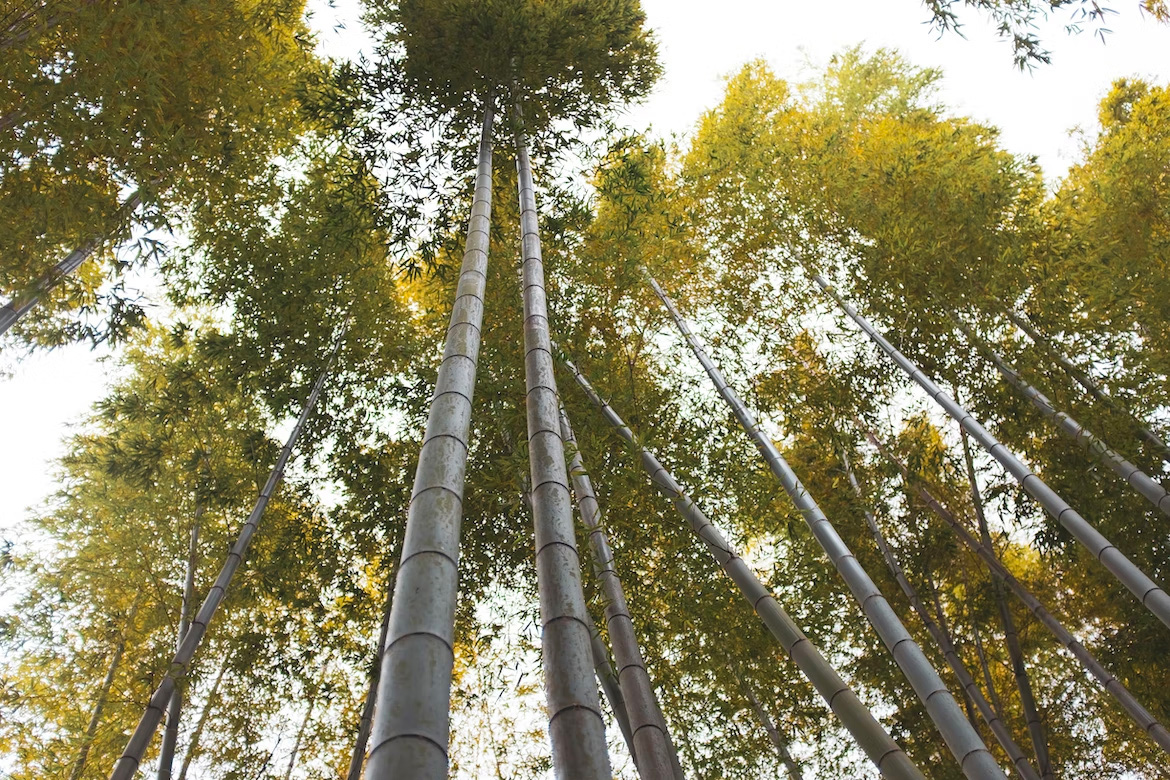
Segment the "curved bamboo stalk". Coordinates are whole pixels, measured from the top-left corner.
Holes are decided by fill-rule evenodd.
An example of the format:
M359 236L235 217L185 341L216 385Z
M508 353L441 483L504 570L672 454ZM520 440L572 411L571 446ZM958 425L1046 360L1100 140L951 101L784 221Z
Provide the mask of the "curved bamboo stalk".
M195 509L189 537L189 547L176 643L176 652L180 648L189 628L190 613L193 606L196 570L198 562L198 546L201 519L204 512L203 502L198 502ZM179 734L179 723L182 709L183 692L177 687L172 696L167 710L164 737L158 760L157 780L170 780L172 773L172 767Z
M906 466L884 446L872 431L867 429L866 436L879 452L898 467L908 488L913 489L932 511L952 529L962 543L985 561L994 576L998 577L1025 605L1030 611L1082 665L1099 684L1116 699L1131 718L1165 751L1170 752L1170 733L1134 697L1127 688L1110 673L1105 668L1000 562L994 552L977 541L949 511L923 486L914 480Z
M192 622L163 679L150 698L144 713L129 739L121 756L114 764L109 780L131 780L135 775L180 679L190 670L194 656L202 641L236 571L242 562L269 501L282 477L293 448L298 440L317 401L326 379L343 342L345 331L343 327L305 403L301 413L280 453L267 481L256 501L213 585Z
M1066 356L1061 353L1053 342L1041 335L1030 323L1005 306L1005 313L1009 320L1028 336L1032 341L1043 348L1053 357L1063 370L1093 398L1117 409L1129 416L1136 426L1141 437L1159 450L1162 459L1170 462L1170 446L1160 437L1152 431L1123 404L1109 395L1084 372L1076 367Z
M48 273L35 282L31 291L23 295L18 295L0 308L0 335L6 332L29 311L34 308L43 296L58 285L63 279L76 271L108 237L103 236L91 239L72 251ZM141 191L135 191L119 207L119 221L137 209L142 201Z
M361 780L362 770L365 760L366 749L371 729L373 714L377 699L377 692L381 669L381 662L387 639L393 595L393 590L388 587L384 604L379 634L373 659L370 665L369 682L360 717L358 731L346 776L347 780Z
M554 771L566 777L601 780L612 779L597 686L591 673L589 617L585 606L572 512L571 494L558 413L559 404L551 351L544 272L532 172L520 105L515 104L515 129L523 268L524 350L528 444L535 535L538 588L540 593L545 686Z
M891 573L907 597L913 609L930 633L964 690L974 703L979 713L1009 757L1018 774L1025 780L1039 780L1039 776L1015 741L1000 714L1001 708L993 706L984 695L959 655L949 633L930 616L881 530L872 512L866 504L864 495L846 454L842 452L841 457L848 480L859 500L863 502L863 510L867 525Z
M992 577L993 590L1004 631L1005 639L1021 704L1039 771L1043 780L1055 780L1045 733L1027 669L1016 625L1004 592L1004 583L997 577ZM974 464L966 433L961 431L960 436L968 480L982 544L990 551L995 552L987 522Z
M922 702L928 714L967 777L1004 780L1004 774L976 731L963 715L962 710L925 655L901 622L893 609L802 483L708 356L671 300L650 274L646 271L648 282L662 302L719 393L755 445L843 579L866 616Z
M1101 460L1128 484L1164 514L1170 516L1170 493L1140 469L1111 448L1091 431L1064 412L1057 410L1047 397L1027 381L989 344L966 325L956 320L958 327L969 339L982 348L1003 378L1022 394L1051 422L1063 433L1078 443L1093 460Z
M1071 534L1082 544L1166 626L1170 628L1170 596L1057 494L1029 468L995 438L966 410L960 406L897 349L862 316L842 298L821 274L812 274L817 285L913 380L1015 478L1023 488Z
M461 270L415 477L399 567L395 580L388 641L381 660L381 673L373 724L374 740L367 759L366 777L373 780L408 777L424 780L446 780L448 773L449 716L454 624L457 594L459 542L471 409L481 334L491 218L493 101L489 94L484 111L473 200Z
M615 569L614 558L602 520L597 499L565 410L561 405L559 412L561 433L570 457L570 470L580 518L588 533L594 569L606 601L605 615L622 691L628 703L639 772L643 780L670 780L675 777L667 729L638 643L620 579Z
M924 776L788 615L719 531L651 452L640 444L637 438L612 408L600 398L587 380L569 360L561 358L578 384L619 435L639 452L642 466L657 489L674 504L676 509L752 606L768 629L814 686L840 721L883 775L890 780L924 780Z

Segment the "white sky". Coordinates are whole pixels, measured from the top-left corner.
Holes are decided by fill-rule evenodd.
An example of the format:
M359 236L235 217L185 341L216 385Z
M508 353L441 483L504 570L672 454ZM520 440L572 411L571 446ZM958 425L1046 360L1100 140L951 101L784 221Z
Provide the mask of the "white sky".
M750 59L764 57L781 76L799 81L836 52L855 43L899 49L914 64L939 67L944 71L941 98L956 111L1001 128L1004 146L1016 153L1037 156L1049 178L1058 177L1075 158L1079 144L1068 133L1073 127L1093 128L1097 103L1114 78L1138 74L1161 84L1170 81L1170 30L1141 17L1135 0L1115 0L1121 14L1109 21L1113 31L1104 45L1088 31L1072 38L1063 33L1063 14L1040 32L1055 61L1029 74L1014 69L1008 44L997 39L987 22L976 14L965 14L967 40L951 34L939 40L924 23L929 15L918 0L796 2L777 0L722 0L718 3L671 0L643 0L650 24L657 32L666 75L645 104L630 111L629 121L663 135L688 133L702 112L718 104L724 78ZM79 419L104 392L107 371L86 348L68 348L13 364L11 356L0 357L0 366L12 369L12 378L0 378L0 406L5 422L0 447L0 537L8 536L14 523L55 489L51 478L52 460L60 455L69 424ZM353 0L338 0L336 11L315 0L323 48L339 57L355 53L363 40L352 21ZM345 31L330 30L337 17L350 17Z

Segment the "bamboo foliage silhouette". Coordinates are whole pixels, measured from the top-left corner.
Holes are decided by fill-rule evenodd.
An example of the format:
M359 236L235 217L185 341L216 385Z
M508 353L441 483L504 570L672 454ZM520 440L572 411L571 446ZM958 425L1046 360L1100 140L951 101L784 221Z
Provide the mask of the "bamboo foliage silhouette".
M997 577L992 577L993 592L1003 627L1010 660L1025 719L1042 780L1051 780L1054 776L1043 725L1040 717L1015 623L1004 590L1004 583ZM974 464L966 433L961 431L960 436L971 497L983 546L994 553L994 548L987 522Z
M821 274L813 274L814 281L867 335L891 359L1016 479L1023 488L1072 535L1081 543L1166 626L1170 628L1170 595L1143 572L1020 460L989 433L983 425L945 393L942 389L899 351L843 298Z
M647 273L649 284L662 302L719 393L756 446L847 585L869 621L885 644L915 691L967 777L972 778L1004 778L1003 773L975 730L963 716L959 705L878 588L857 560L826 516L768 437L762 433L758 423L727 383L719 370L709 358L670 299L654 279Z
M514 114L522 254L524 355L526 393L525 400L538 584L542 622L541 643L553 765L564 777L604 780L612 778L597 687L591 672L590 619L586 610L572 512L571 495L559 417L559 405L551 347L543 262L531 164L521 109L517 103Z
M788 615L719 531L651 452L641 445L633 432L610 406L601 399L588 381L570 360L561 358L578 385L619 436L635 448L644 470L657 489L674 504L675 508L735 584L768 629L797 665L883 776L892 780L922 780L924 776Z
M602 520L598 502L564 406L559 409L561 435L569 451L570 469L580 517L588 533L594 569L606 601L606 621L618 669L622 693L627 701L640 776L645 780L668 780L675 777L674 766L678 759L672 759L667 730L635 633L620 578L616 572L614 558Z
M929 632L964 690L974 703L980 715L1010 759L1018 774L1025 780L1039 780L1039 776L1013 738L1009 728L1000 715L1001 709L992 705L986 698L957 652L950 634L931 617L890 546L867 503L861 487L846 454L842 451L841 456L848 481L857 497L863 504L862 508L866 523L892 575L902 589L913 609Z
M1044 336L1025 319L1009 309L1005 309L1006 317L1029 337L1033 342L1047 351L1064 371L1093 398L1125 413L1135 424L1141 437L1158 449L1163 460L1170 460L1170 446L1159 436L1152 431L1120 402L1108 394L1082 370L1077 367L1068 357L1064 355L1052 341Z
M905 484L917 494L937 516L947 524L963 544L982 559L995 577L999 578L1025 605L1030 611L1082 665L1101 686L1114 697L1130 717L1164 750L1170 753L1170 734L1113 674L1109 672L1002 564L993 551L976 540L957 519L923 486L914 480L906 466L881 442L871 430L866 430L866 436L876 449L900 470Z
M234 576L245 556L269 502L282 478L293 448L297 442L316 403L342 344L347 326L343 326L304 404L302 411L279 454L276 463L251 512L241 529L213 585L191 623L162 681L152 694L142 717L131 735L121 756L114 764L109 780L132 780L139 767L180 679L190 670L194 657L219 607Z
M1164 514L1170 516L1170 494L1158 483L1111 448L1103 441L1069 415L1056 409L1049 399L1032 385L995 350L963 323L957 324L966 336L983 350L1004 379L1028 399L1046 419L1053 423L1062 433L1076 441L1093 459L1102 461L1127 483Z
M481 335L491 219L493 98L489 95L484 108L473 200L461 270L415 476L400 562L396 574L388 640L383 656L373 726L373 743L367 761L366 776L372 780L401 777L432 779L447 778L451 674L454 659L453 638L457 592L459 544L470 418Z

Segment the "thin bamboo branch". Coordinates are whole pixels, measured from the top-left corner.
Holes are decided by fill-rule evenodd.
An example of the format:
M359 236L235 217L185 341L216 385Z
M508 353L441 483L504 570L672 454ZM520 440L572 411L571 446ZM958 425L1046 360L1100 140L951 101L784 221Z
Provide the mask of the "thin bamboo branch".
M803 775L799 766L793 759L788 749L788 745L779 732L771 718L749 684L733 667L731 672L736 678L756 716L768 735L777 753L778 757L784 765L790 780L803 780Z
M879 589L855 557L828 518L735 392L728 384L718 368L708 356L671 300L650 274L645 272L648 282L662 302L720 395L751 439L805 521L811 532L836 568L870 623L886 646L914 690L966 776L972 779L1004 780L1004 774L976 731L964 717L961 708Z
M1104 666L1058 621L1047 610L1000 562L992 550L979 543L948 510L923 486L914 480L906 466L884 446L872 431L866 430L867 438L888 460L899 468L907 486L912 488L934 513L952 529L962 543L984 560L991 570L1028 608L1035 618L1043 624L1105 690L1113 696L1132 719L1164 750L1170 753L1170 734Z
M891 359L990 454L1005 467L1026 491L1071 534L1092 553L1095 558L1138 598L1160 620L1170 628L1170 596L1069 505L1029 468L995 438L971 414L952 399L933 381L899 351L863 317L843 299L821 274L812 274L816 283Z
M381 661L387 640L393 595L393 590L387 586L378 640L369 672L369 683L365 696L359 722L359 726L347 774L347 780L360 780L366 755L366 749L371 730L373 714L376 705L378 684L381 672Z
M201 737L214 706L220 685L229 664L229 658L225 657L208 694L199 718L194 729L191 734L177 780L186 780L189 767L197 753Z
M305 715L298 729L285 773L284 780L290 780L303 739L304 734L310 722L316 699L316 695L311 695Z
M644 447L613 409L603 401L578 369L568 359L561 359L581 388L619 435L634 447L648 476L657 489L674 504L676 509L752 606L770 631L821 695L834 713L883 775L891 780L922 780L922 774L784 610L718 530L652 453Z

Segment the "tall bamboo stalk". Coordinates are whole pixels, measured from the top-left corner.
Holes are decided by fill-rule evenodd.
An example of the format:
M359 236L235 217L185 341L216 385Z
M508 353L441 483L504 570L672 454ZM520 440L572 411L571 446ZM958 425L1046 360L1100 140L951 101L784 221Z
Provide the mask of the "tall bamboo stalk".
M1028 336L1032 341L1046 350L1057 362L1065 372L1093 398L1117 409L1129 416L1136 426L1141 437L1158 449L1163 460L1170 461L1170 446L1160 437L1152 431L1118 400L1109 395L1084 372L1076 367L1066 356L1062 354L1053 342L1042 335L1028 322L1010 309L1005 307L1005 313L1009 320Z
M963 689L974 703L979 713L1009 757L1018 774L1025 780L1040 780L1036 770L1030 765L1001 716L1001 708L993 706L985 697L959 655L949 632L932 618L922 602L916 590L909 581L902 566L881 530L874 515L865 502L865 497L846 454L842 452L841 457L848 480L859 500L863 502L863 510L867 525L891 573L907 597L914 611L919 617L941 651Z
M42 296L54 288L66 277L72 274L108 237L103 236L90 239L72 251L49 272L34 283L32 289L23 295L19 294L6 304L0 308L0 335L6 332L25 314L37 305ZM119 222L138 208L142 201L141 191L135 191L120 206L118 212Z
M187 774L191 764L197 753L201 737L214 706L220 685L228 667L230 658L225 657L209 692L198 720L190 736L178 776L178 780L186 780Z
M570 456L570 470L580 518L588 533L594 569L606 601L606 619L622 690L628 705L640 776L645 780L671 780L675 778L674 766L667 728L639 647L620 578L616 571L614 558L602 520L598 501L565 410L561 405L559 412L561 434Z
M892 463L898 467L908 488L913 489L932 511L949 526L963 544L985 561L994 576L999 578L1025 605L1030 611L1082 665L1099 684L1116 699L1131 718L1165 751L1170 752L1170 733L1133 696L1127 688L1110 673L1104 667L1000 562L994 552L977 541L955 517L923 486L914 479L905 465L885 447L872 431L867 430L866 435L870 442Z
M201 501L197 501L189 535L189 548L186 566L176 643L176 652L180 648L189 628L190 612L193 606L195 579L198 560L198 543L204 506ZM181 715L183 696L181 689L176 687L168 706L163 742L160 751L157 772L157 780L170 780L172 773L172 767L179 734L179 723Z
M623 739L639 773L639 777L644 777L640 764L629 714L629 708L618 677L611 664L607 648L595 623L591 621L590 627L591 635L591 652L594 670L601 690L609 702Z
M344 326L308 396L301 413L280 453L267 481L255 503L214 583L184 637L163 680L150 698L143 715L133 732L121 756L114 764L109 780L132 780L156 731L178 683L189 671L195 654L202 641L236 571L241 564L270 499L282 477L293 448L298 440L315 405L334 361L341 347L345 332Z
M992 577L993 590L1004 631L1005 639L1023 712L1036 758L1037 766L1043 780L1053 780L1054 776L1045 733L1027 669L1017 629L1004 590L1004 583L997 577ZM965 432L961 431L961 442L972 501L983 546L994 553L994 547L987 522L982 498L972 455Z
M922 774L784 610L718 530L652 453L640 444L638 439L611 407L600 398L587 380L569 360L562 359L578 384L618 434L638 451L643 468L656 488L673 503L676 509L748 601L769 630L828 704L830 708L882 774L890 780L923 780Z
M597 687L591 672L589 618L586 610L572 514L572 503L558 412L559 405L551 348L541 245L530 157L519 104L514 111L523 268L524 340L528 446L532 491L538 587L540 593L542 628L542 650L553 764L559 775L572 778L606 780L612 778Z
M481 335L491 220L493 98L489 95L485 103L472 208L459 280L416 472L400 563L397 571L387 645L384 651L373 724L373 743L367 760L366 777L372 780L409 777L424 780L445 780L448 774L449 716L455 610L457 596L459 544L471 409Z
M771 718L747 681L733 667L732 672L749 702L755 714L771 740L779 758L785 767L790 780L803 780L803 775L799 766L793 759L790 753L786 742L779 732Z
M1005 467L1026 491L1070 533L1080 542L1165 625L1170 627L1170 596L1069 505L1029 468L989 433L983 425L952 399L933 381L899 351L861 315L843 299L821 274L812 274L816 283L889 357L990 454Z
M311 720L312 713L316 702L316 694L310 696L308 706L304 717L297 731L292 750L290 754L284 778L284 780L290 780L303 739L304 734Z
M134 620L143 600L143 594L141 590L133 602L117 644L114 649L95 703L80 749L71 769L68 780L79 780L85 768L90 750L94 740L119 667L122 660L127 642L127 635L133 627Z
M801 514L813 535L828 556L916 693L967 777L1003 780L1004 774L977 732L965 718L959 705L890 605L792 469L727 382L718 368L710 359L669 297L647 271L649 284L666 307L680 332L707 373L716 389L755 444L769 467Z
M360 780L365 759L366 749L372 725L372 720L377 698L377 691L381 670L381 662L387 639L393 595L393 591L388 587L382 613L379 635L369 673L369 684L366 692L360 717L358 730L346 778L350 780Z
M1046 419L1053 423L1060 431L1078 443L1093 460L1101 460L1128 484L1164 514L1170 516L1170 493L1140 469L1111 448L1100 438L1065 412L1057 410L1047 397L1027 381L989 344L963 323L957 323L959 327L968 338L983 349L1004 379L1028 399Z

